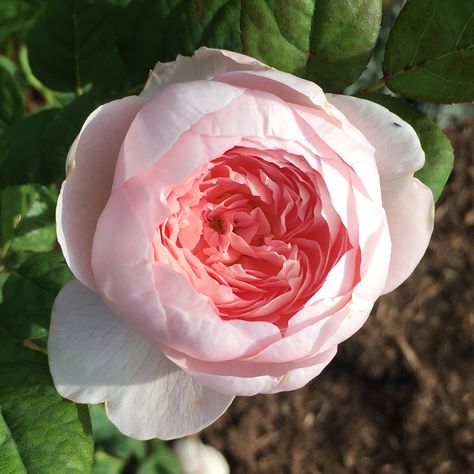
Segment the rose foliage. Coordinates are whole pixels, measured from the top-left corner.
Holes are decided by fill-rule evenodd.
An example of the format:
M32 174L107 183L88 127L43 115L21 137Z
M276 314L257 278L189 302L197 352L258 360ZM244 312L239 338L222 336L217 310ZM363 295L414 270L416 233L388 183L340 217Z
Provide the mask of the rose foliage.
M57 209L58 239L75 278L61 290L54 305L48 345L50 367L57 390L65 397L81 403L105 402L109 418L126 434L140 439L178 437L201 430L220 416L236 396L298 389L319 374L335 356L338 345L362 326L378 297L403 283L424 254L433 228L434 203L431 191L412 175L424 165L424 152L412 127L382 106L363 99L325 94L316 84L269 67L249 57L228 51L201 48L192 56L156 65L142 94L106 103L91 114L71 147L67 161L67 177L62 186Z

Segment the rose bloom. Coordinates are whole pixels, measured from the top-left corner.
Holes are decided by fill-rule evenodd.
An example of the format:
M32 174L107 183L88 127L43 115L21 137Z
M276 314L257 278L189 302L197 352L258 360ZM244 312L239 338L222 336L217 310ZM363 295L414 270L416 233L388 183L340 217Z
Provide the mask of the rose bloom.
M269 67L249 57L227 51L200 48L193 57L178 57L177 61L156 65L142 94L107 103L91 114L72 146L67 159L67 177L62 186L57 209L58 240L76 278L61 290L54 305L49 340L49 362L56 389L65 397L80 403L104 402L109 417L123 433L139 439L180 437L202 429L221 416L235 396L296 390L318 375L335 356L339 344L357 331L366 320L377 298L401 284L411 273L426 250L432 230L434 205L431 191L412 176L424 163L424 154L413 128L380 105L354 97L325 94L316 84Z

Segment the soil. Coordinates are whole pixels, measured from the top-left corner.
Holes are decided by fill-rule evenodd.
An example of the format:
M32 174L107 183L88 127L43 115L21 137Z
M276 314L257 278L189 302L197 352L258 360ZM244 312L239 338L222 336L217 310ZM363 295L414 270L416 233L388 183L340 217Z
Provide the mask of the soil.
M428 252L409 280L394 292L381 298L364 328L342 345L336 358L322 374L305 387L294 392L237 399L225 415L203 433L203 439L223 452L229 461L232 474L449 474L474 474L474 292L474 204L474 120L465 125L452 125L448 132L455 148L456 164L448 185L437 206L435 231Z

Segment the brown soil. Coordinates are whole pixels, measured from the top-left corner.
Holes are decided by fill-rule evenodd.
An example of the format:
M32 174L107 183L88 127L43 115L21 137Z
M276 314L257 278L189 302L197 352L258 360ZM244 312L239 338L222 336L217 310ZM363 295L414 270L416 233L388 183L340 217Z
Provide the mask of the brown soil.
M437 206L436 228L428 252L411 278L397 290L381 299L365 327L350 340L342 344L335 360L320 376L304 388L294 392L237 399L227 413L215 424L203 432L204 440L222 451L230 462L232 474L340 474L344 473L411 474L474 474L474 289L472 285L474 278L474 186L474 121L463 126L453 126L449 132L456 151L456 165L448 186Z

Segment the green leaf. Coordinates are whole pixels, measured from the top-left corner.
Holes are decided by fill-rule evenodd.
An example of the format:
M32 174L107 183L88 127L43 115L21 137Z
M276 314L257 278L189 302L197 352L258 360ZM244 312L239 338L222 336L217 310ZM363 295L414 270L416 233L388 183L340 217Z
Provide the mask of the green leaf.
M382 105L399 116L413 127L419 138L426 157L425 165L422 169L416 172L415 176L419 179L432 190L435 201L439 198L453 168L454 158L453 148L449 140L440 128L427 116L415 107L400 99L380 94L372 94L363 94L362 97L373 101Z
M386 83L391 90L399 94L421 100L438 103L469 102L474 100L474 2L469 0L409 0L402 10L393 27L387 43L383 67Z
M10 69L5 64L5 57L0 63L0 130L11 124L22 117L23 113L23 98L16 81Z
M33 340L41 348L45 348L50 320L51 310L54 300L54 295L45 291L22 277L10 273L2 289L3 301L0 305L0 328L2 328L18 341Z
M62 287L72 278L72 273L67 265L61 252L57 250L47 252L30 254L20 265L16 270L17 274L24 279L27 280L43 290L49 292L53 295L57 294Z
M64 179L66 157L69 149L89 114L99 105L100 99L93 90L79 97L60 110L54 109L46 110L30 116L17 122L3 133L0 137L0 188L6 186L33 182L46 184Z
M45 110L25 118L17 122L6 130L0 137L0 188L10 185L24 184L30 181L44 183L51 183L50 163L43 158L41 142L50 121L56 116L57 110Z
M19 340L35 339L39 345L44 346L49 325L52 304L59 289L72 277L59 250L53 250L56 245L55 220L55 207L58 192L56 186L25 185L5 188L0 193L0 267L3 267L2 280L2 298L0 298L0 325Z
M12 242L15 237L16 229L25 211L26 206L21 187L10 187L0 191L0 257L4 256L10 248Z
M97 449L105 452L119 459L126 460L133 457L139 460L144 459L146 452L146 447L145 443L125 436L111 423L106 414L102 404L91 405L90 410L95 441Z
M7 474L28 474L23 463L19 452L8 426L3 418L0 407L0 472Z
M14 187L7 187L0 192L0 246L2 250L0 256L5 256L7 251L28 251L41 252L50 250L54 247L56 239L55 230L55 211L58 189L53 185L48 187L37 185L25 185Z
M2 301L0 305L0 326L19 341L32 340L41 348L45 346L51 314L51 310L56 294L72 277L72 275L59 251L56 250L37 254L27 253L13 254L4 261L8 276L2 288Z
M118 54L115 45L115 18L119 7L105 1L81 0L48 0L45 4L40 16L31 31L28 38L28 49L30 64L33 72L38 79L51 89L61 91L75 91L79 94L88 83L104 80L104 75L108 78L113 77L110 73L110 61L116 59Z
M245 53L257 58L278 69L313 80L329 91L340 91L357 79L368 63L377 39L381 24L382 4L381 0L354 0L350 2L346 0L298 0L290 2L283 0L242 0L241 21L242 39Z
M152 440L151 443L153 448L153 452L140 466L137 471L137 474L181 474L181 471L178 465L177 460L174 454L166 445L166 444L159 440Z
M121 474L125 466L126 462L125 460L114 457L106 453L101 451L97 451L94 456L94 463L92 467L92 474Z
M132 471L141 474L180 474L176 458L171 450L163 442L156 440L145 442L132 439L125 436L112 424L106 415L103 405L99 404L90 406L90 411L96 445L95 462L93 469L93 474L117 474L125 468L125 473L133 466L140 465Z
M87 408L62 399L54 389L49 373L46 355L23 348L0 329L0 405L3 422L0 426L0 438L3 431L10 456L0 456L1 473L21 473L50 474L54 473L69 474L88 474L91 470L93 444L90 421ZM12 443L18 454L13 451Z
M238 18L239 14L240 0L204 0L194 1L172 0L132 0L121 16L119 24L119 46L132 86L142 83L146 80L149 70L153 68L157 61L165 62L175 60L178 54L191 55L198 47L202 45L239 51L241 47Z
M72 102L63 108L49 121L39 144L42 153L43 169L43 174L37 177L38 182L46 182L60 181L64 179L66 158L70 147L81 129L85 121L92 111L100 105L100 98L96 95L96 91L93 90L77 98Z

